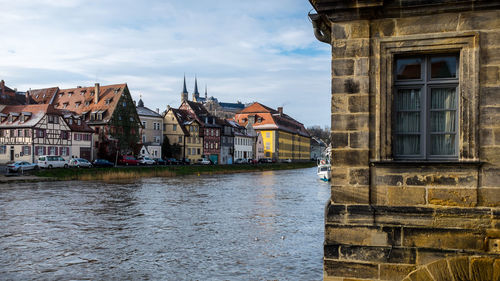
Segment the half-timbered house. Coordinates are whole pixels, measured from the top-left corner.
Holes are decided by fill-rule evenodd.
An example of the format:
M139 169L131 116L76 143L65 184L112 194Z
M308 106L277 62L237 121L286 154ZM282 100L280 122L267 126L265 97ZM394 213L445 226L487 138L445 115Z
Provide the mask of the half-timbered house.
M62 112L56 109L52 105L46 104L41 105L27 105L5 106L0 112L0 163L4 163L21 160L34 162L36 155L59 155L66 159L69 159L72 145L71 132L71 128L65 120Z

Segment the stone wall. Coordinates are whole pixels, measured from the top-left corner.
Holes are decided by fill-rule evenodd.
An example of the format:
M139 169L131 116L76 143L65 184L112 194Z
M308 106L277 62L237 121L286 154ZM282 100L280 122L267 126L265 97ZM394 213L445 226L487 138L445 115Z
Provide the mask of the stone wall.
M499 280L500 268L500 55L500 10L467 11L420 16L361 19L328 22L332 49L332 168L331 199L326 208L325 217L324 280ZM392 159L391 124L392 59L396 53L433 53L452 50L460 53L460 152L458 161L436 162L397 162Z

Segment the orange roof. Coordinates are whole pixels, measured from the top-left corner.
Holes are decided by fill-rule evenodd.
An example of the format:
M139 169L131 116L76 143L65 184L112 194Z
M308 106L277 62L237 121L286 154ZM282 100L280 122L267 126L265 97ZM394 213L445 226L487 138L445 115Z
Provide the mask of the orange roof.
M95 103L95 87L81 87L69 89L63 89L58 92L54 99L53 103L56 108L65 109L76 112L78 114L95 112L100 111L104 112L103 117L103 121L108 121L112 115L122 94L127 86L127 84L117 84L113 85L99 86L99 91L98 102Z
M8 122L8 118L0 123L0 127L6 128L7 127L11 128L18 127L31 127L35 125L48 113L53 114L62 115L62 113L55 109L52 105L45 104L35 105L23 105L5 106L0 112L2 115L7 116L10 114L21 114L30 113L29 118L23 122L21 122L20 118L16 118L13 122Z
M310 137L309 133L308 133L303 124L297 121L291 117L285 114L281 113L281 114L276 110L261 104L256 102L251 105L245 108L235 115L235 120L241 125L245 127L248 123L249 116L255 116L255 122L252 127L256 130L263 130L267 129L272 130L281 130L301 135L306 137Z
M59 91L59 87L53 87L49 88L45 88L41 89L29 90L28 92L30 96L34 101L35 103L40 104L49 104L52 100L55 94Z

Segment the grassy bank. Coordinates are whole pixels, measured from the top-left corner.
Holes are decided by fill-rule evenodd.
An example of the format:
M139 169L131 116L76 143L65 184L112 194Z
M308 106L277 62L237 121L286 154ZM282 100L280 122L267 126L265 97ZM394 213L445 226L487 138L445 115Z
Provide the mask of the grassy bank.
M41 170L35 173L36 176L44 177L48 177L60 180L102 180L106 181L110 180L129 179L148 177L169 177L181 175L223 174L228 173L234 173L258 171L297 169L312 167L316 165L314 162L305 162L301 163L288 163L252 165L248 164L228 165L204 165L178 166L126 167L103 168L81 169L61 169Z

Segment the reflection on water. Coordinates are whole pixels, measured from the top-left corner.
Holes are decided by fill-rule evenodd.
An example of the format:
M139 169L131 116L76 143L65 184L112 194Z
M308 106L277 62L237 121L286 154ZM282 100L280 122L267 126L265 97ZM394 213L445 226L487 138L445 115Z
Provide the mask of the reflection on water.
M189 280L259 279L300 280L322 280L323 208L329 194L329 185L316 180L315 168L299 170L263 172L243 174L144 179L128 183L66 182L0 185L0 280L51 279L122 279Z

